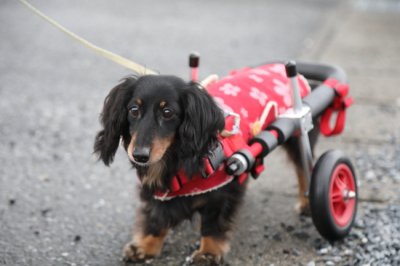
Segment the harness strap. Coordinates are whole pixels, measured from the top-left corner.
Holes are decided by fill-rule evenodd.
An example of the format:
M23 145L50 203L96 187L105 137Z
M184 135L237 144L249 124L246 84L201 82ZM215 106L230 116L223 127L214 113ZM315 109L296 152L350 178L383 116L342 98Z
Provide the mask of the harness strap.
M192 196L197 195L211 191L221 187L229 183L234 180L234 177L226 174L224 161L236 151L247 145L240 133L232 136L219 139L219 143L212 151L210 155L204 158L204 167L202 171L189 178L182 169L172 178L168 191L157 191L153 194L155 199L163 201L182 196ZM241 184L248 178L248 172L239 177L239 183Z
M335 90L335 97L332 104L326 110L321 116L320 127L321 133L327 136L331 136L339 134L343 131L345 125L346 115L346 109L353 104L353 100L351 97L347 97L349 90L349 86L346 84L342 84L335 79L328 79L323 84ZM333 118L336 114L336 120L331 125L332 116Z
M183 170L180 170L177 174L177 175L172 178L170 186L170 191L173 192L179 191L188 181L188 179Z

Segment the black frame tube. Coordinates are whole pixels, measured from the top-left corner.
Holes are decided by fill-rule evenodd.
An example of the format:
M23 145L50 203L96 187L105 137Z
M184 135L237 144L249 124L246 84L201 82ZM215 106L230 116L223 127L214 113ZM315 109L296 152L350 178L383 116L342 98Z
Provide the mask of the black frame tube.
M335 96L335 91L322 83L328 79L334 79L341 83L346 83L346 75L342 68L335 66L302 62L297 62L297 67L298 73L302 74L306 79L321 82L312 92L303 99L303 103L310 107L313 118L318 117L326 108L332 104ZM284 118L279 118L266 128L268 130L263 131L252 139L250 140L250 144L257 142L264 146L268 146L268 150L262 152L262 155L266 155L276 148L277 146L282 144L295 134L298 129L299 125L296 124L295 120ZM275 130L278 134L277 145L271 141L269 130ZM285 63L281 61L279 62L272 62L275 63ZM263 132L269 132L264 134Z
M303 75L307 79L322 82L326 81L328 79L334 79L341 83L346 83L347 81L346 75L343 69L339 67L335 66L331 66L320 64L307 63L303 62L299 62L297 65L298 72ZM315 117L319 116L332 102L334 100L335 94L333 89L321 83L310 94L303 98L303 102L311 108L312 116Z
M337 66L333 66L321 64L302 62L297 62L297 68L298 72L304 76L305 78L322 82L330 78L331 78L335 79L341 83L346 83L347 79L346 74L343 69Z

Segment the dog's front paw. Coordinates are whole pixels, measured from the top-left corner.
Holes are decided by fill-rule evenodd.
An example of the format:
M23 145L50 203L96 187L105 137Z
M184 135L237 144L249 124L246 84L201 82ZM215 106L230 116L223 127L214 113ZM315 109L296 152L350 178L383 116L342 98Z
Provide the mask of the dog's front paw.
M132 242L129 242L131 243L126 244L123 250L123 261L127 263L134 262L143 262L149 259L155 258L154 257L154 255L150 255L145 253L144 249L141 248L137 246Z
M192 256L190 265L201 266L214 266L223 265L223 260L222 256L219 256L214 254L208 253L204 253L197 251Z

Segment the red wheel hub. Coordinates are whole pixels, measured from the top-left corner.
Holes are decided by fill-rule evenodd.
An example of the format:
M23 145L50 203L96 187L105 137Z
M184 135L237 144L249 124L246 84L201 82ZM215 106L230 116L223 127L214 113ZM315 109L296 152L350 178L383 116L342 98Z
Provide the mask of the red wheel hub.
M356 186L353 174L351 170L347 165L342 163L342 164L337 165L332 175L330 183L329 198L330 207L332 215L336 224L340 227L344 227L348 225L351 221L355 210L356 198Z

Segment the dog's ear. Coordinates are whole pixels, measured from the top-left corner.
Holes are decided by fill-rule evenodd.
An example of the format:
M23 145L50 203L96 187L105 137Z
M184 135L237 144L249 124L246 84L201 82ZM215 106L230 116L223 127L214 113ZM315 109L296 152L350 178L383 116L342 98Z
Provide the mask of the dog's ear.
M130 137L129 132L129 125L127 119L128 112L127 105L133 94L133 92L137 78L135 77L130 77L123 80L123 82L113 88L105 99L102 113L101 114L100 119L103 129L96 135L94 147L94 151L107 166L111 163L118 148L121 136L125 143L129 142Z
M197 88L199 85L191 84L183 90L181 97L181 104L183 108L183 120L179 128L180 150L180 158L187 175L191 176L203 167L203 158L209 153L211 148L216 144L218 134L224 127L224 117L222 111L207 92L206 90Z

